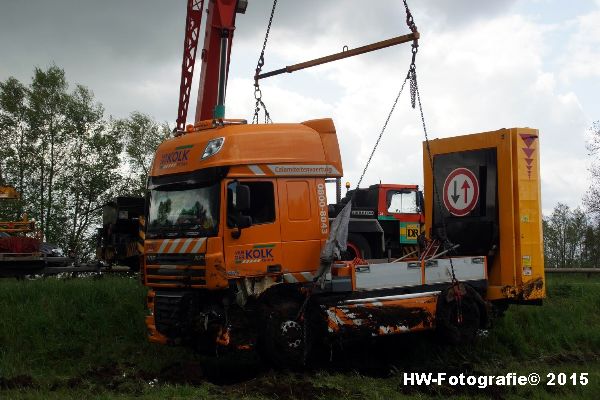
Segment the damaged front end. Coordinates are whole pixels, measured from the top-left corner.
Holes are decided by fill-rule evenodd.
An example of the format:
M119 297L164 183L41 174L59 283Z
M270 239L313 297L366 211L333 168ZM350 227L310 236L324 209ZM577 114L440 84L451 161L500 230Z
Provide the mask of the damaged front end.
M275 280L269 277L257 279L247 278L233 281L229 289L211 292L192 290L150 290L147 297L147 309L146 324L149 341L160 344L181 345L189 346L203 353L214 354L219 348L232 347L243 349L251 348L255 344L256 322L256 299L267 289L276 284Z

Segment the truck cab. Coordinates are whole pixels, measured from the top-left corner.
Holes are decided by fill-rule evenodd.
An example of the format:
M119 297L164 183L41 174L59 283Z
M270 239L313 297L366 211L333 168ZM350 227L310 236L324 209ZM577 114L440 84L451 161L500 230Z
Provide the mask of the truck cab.
M208 292L221 299L209 305L210 312L201 314L214 316L216 321L224 315L222 300L241 295L250 296L282 280L310 282L319 265L319 253L330 231L324 178L341 177L343 172L335 128L330 118L293 124L248 125L241 121L198 124L185 133L164 142L157 150L148 182L148 201L144 250L144 284L153 289L149 296L155 314L149 322L152 339L165 342L167 337L182 337L186 316L172 319L172 309L183 310L180 303L195 304Z
M345 259L351 260L357 257L365 259L390 257L417 256L418 240L424 221L424 204L423 195L418 185L392 184L383 184L379 183L365 188L359 188L347 191L346 196L338 203L329 205L330 218L335 218L349 200L353 201L349 226L349 240L348 249L344 255Z

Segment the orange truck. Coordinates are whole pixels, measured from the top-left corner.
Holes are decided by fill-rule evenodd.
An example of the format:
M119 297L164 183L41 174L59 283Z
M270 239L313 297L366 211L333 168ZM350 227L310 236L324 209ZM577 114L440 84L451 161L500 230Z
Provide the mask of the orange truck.
M509 129L430 141L435 174L425 156L425 230L430 245L419 255L397 262L375 260L356 265L351 262L335 264L321 286L312 282L320 264L320 253L330 231L324 179L342 176L343 170L335 128L330 118L295 124L247 124L236 121L209 122L196 125L184 134L166 141L158 148L149 179L149 195L144 253L145 285L149 286L147 326L151 342L185 344L213 351L216 346L255 343L268 358L277 364L305 362L306 350L339 335L377 336L436 328L451 341L469 340L487 323L490 307L504 308L511 303L538 304L544 296L544 281L541 227L538 132L532 129ZM447 238L455 245L452 254L443 252L440 243ZM437 207L433 190L434 180L439 191L441 207Z
M196 124L184 126L203 2L189 0L177 134L158 146L148 179L142 267L142 279L148 289L146 325L150 342L189 346L214 354L220 349L256 346L262 356L275 365L300 366L328 352L321 350L338 340L375 337L435 329L448 342L470 341L488 322L491 309L504 309L510 304L540 304L545 295L540 203L539 136L536 129L516 128L434 140L424 144L424 199L425 219L423 244L418 252L406 258L334 261L324 251L336 240L344 243L344 212L330 225L325 182L344 176L336 129L331 118L298 123L248 124L242 120L224 120L224 94L236 12L244 12L247 1L209 0ZM411 39L419 39L415 26Z

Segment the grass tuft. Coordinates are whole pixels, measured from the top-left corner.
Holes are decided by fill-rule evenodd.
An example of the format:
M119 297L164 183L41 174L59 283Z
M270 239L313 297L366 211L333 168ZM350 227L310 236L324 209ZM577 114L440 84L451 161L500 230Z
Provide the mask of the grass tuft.
M145 340L144 305L146 290L136 279L110 276L80 279L0 280L0 398L81 398L90 395L95 398L190 398L370 399L449 397L454 398L597 398L600 386L600 277L550 275L547 280L548 298L542 307L512 306L487 334L470 346L448 347L437 344L432 334L409 335L343 348L337 364L327 370L295 374L267 370L251 355L230 355L218 360L202 359L182 348L151 345ZM476 389L449 387L405 387L402 383L403 373L415 371L484 374L529 373L590 372L588 386L549 386Z

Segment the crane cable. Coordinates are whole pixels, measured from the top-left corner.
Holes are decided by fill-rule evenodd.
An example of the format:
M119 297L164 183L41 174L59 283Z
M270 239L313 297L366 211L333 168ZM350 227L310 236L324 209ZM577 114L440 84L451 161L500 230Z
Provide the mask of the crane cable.
M412 57L409 70L395 99L365 166L356 186L357 190L370 164L374 154L387 127L389 121L395 109L400 96L402 93L407 80L410 82L411 105L414 110L418 104L426 145L426 149L431 170L433 187L434 203L441 216L442 213L441 202L438 188L434 176L434 165L424 115L419 88L418 89L416 66L416 56L418 52L418 41L415 39L411 45ZM414 33L418 31L407 3L407 0L403 0L406 13L406 22L409 28ZM448 238L445 218L442 217L442 223L443 245L445 249L450 249L454 247ZM455 288L458 283L451 256L449 257L452 282Z
M274 0L271 11L269 21L267 27L261 52L257 62L254 79L254 96L256 101L253 119L253 124L259 124L259 115L261 108L264 110L264 123L272 123L270 115L265 104L262 99L262 92L260 88L258 77L264 65L264 56L275 11L278 0Z
M418 39L414 39L411 46L412 56L410 67L405 79L404 79L401 87L394 101L374 146L367 161L362 173L355 188L358 189L365 175L374 154L387 127L389 121L396 107L398 101L404 89L407 80L410 80L411 100L412 107L415 108L415 101L414 96L416 84L416 65L415 63L418 50ZM406 24L413 34L418 32L412 14L409 9L406 0L403 0L406 14ZM414 80L410 77L415 76Z

